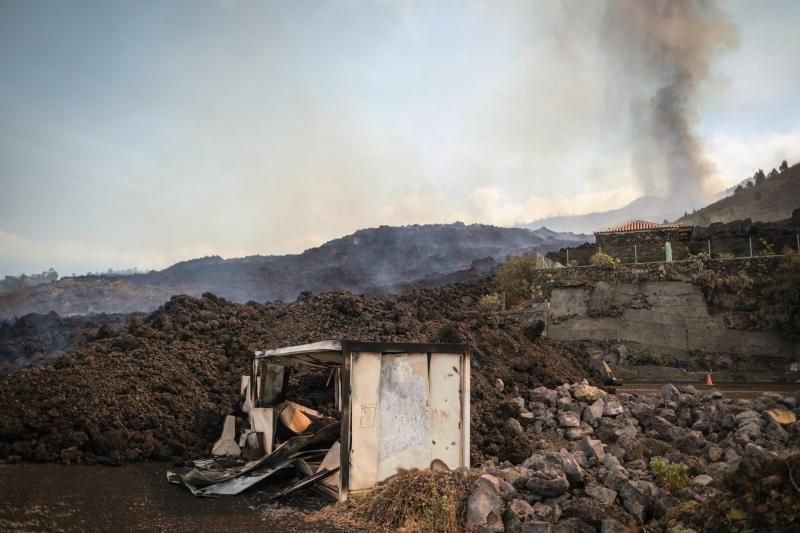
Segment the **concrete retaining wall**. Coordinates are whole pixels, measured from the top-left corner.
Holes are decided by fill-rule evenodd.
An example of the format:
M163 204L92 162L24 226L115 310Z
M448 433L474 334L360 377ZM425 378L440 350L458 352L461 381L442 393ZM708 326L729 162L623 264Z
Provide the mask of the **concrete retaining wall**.
M674 370L674 379L711 370L724 372L729 379L781 380L792 377L796 372L800 358L800 348L774 332L756 329L734 329L726 318L734 310L710 309L702 288L693 282L691 274L679 265L646 265L639 268L604 272L594 269L578 268L548 271L539 292L539 301L530 312L531 317L545 317L547 324L546 334L553 339L565 341L588 341L595 346L589 355L609 361L626 378L658 379ZM758 275L776 267L778 263L770 258L760 260L713 262L711 267L724 274Z
M556 340L582 340L629 341L653 348L678 359L687 359L690 353L695 351L731 354L752 357L797 357L797 347L771 332L734 330L726 327L722 317L710 315L701 289L691 282L668 282L623 283L610 286L603 281L592 291L582 288L569 288L553 289L550 304L550 318L547 335ZM598 298L592 298L598 291L604 294ZM610 294L610 301L605 300L605 293Z

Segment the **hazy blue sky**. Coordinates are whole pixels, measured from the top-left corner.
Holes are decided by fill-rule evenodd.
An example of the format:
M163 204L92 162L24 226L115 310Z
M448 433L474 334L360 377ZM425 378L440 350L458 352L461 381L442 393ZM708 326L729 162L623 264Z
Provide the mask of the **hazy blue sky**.
M0 275L56 268L62 274L123 267L160 268L181 259L213 254L225 256L296 252L363 227L460 220L508 225L557 214L573 214L619 207L646 192L632 173L624 105L616 97L623 81L608 72L608 53L598 46L603 6L595 1L419 1L156 1L0 0ZM721 188L783 160L800 161L800 1L724 0L718 6L738 29L738 41L720 52L693 118L716 171L714 187Z

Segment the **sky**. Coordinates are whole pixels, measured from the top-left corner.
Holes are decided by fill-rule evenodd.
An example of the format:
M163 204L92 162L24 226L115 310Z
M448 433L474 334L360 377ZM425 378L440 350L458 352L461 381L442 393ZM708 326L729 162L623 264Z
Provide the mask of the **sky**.
M644 194L663 194L669 187L645 181L632 161L636 139L630 129L631 86L646 90L649 79L612 68L621 51L603 45L608 26L607 4L588 0L543 1L376 1L118 0L0 0L0 276L55 269L62 275L125 268L154 269L193 257L296 253L367 226L461 222L512 225L555 215L576 214L618 208ZM800 1L723 0L716 7L732 31L713 51L709 69L688 107L689 123L711 168L702 193L710 195L784 159L800 162L800 60Z

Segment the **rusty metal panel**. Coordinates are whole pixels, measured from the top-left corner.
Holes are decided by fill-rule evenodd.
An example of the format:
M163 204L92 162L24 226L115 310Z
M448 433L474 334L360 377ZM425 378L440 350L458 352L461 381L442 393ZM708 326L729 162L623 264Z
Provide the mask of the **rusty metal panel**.
M431 460L428 407L429 395L428 366L428 356L424 353L411 353L399 355L385 355L381 357L380 380L380 401L378 407L378 467L377 480L382 481L404 469L424 469L429 467Z
M462 442L461 421L462 413L461 396L462 384L461 373L462 359L460 354L433 353L430 358L429 381L430 394L429 401L429 419L431 454L432 461L440 460L450 469L454 469L462 465Z
M378 456L379 434L378 414L379 410L382 358L380 353L364 352L352 353L352 369L350 373L350 403L351 411L349 490L355 491L372 487L378 482Z

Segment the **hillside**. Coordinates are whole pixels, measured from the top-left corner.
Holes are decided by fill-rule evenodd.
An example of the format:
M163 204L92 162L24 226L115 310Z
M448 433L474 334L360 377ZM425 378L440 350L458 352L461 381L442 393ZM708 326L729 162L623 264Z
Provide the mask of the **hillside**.
M654 196L643 196L621 208L578 215L559 216L542 219L526 224L519 225L518 227L531 229L543 226L559 231L590 233L633 219L642 219L660 222L664 220L671 220L687 209L691 210L692 206L672 200Z
M792 215L792 211L800 206L800 164L795 164L774 176L765 178L762 183L743 187L737 192L685 216L679 218L675 221L693 225L707 226L715 222L728 222L749 219L755 222L768 222L789 219Z
M303 291L321 292L335 290L374 294L394 293L411 283L419 282L428 286L459 279L469 279L491 269L508 255L537 249L544 253L581 240L584 236L566 236L543 229L535 232L524 229L455 223L441 225L418 225L364 229L296 255L274 256L256 256L234 259L225 259L215 256L181 262L161 271L125 276L87 276L65 279L0 295L0 320L27 314L56 311L59 315L151 311L176 294L199 295L210 292L235 302L279 300L293 300Z

